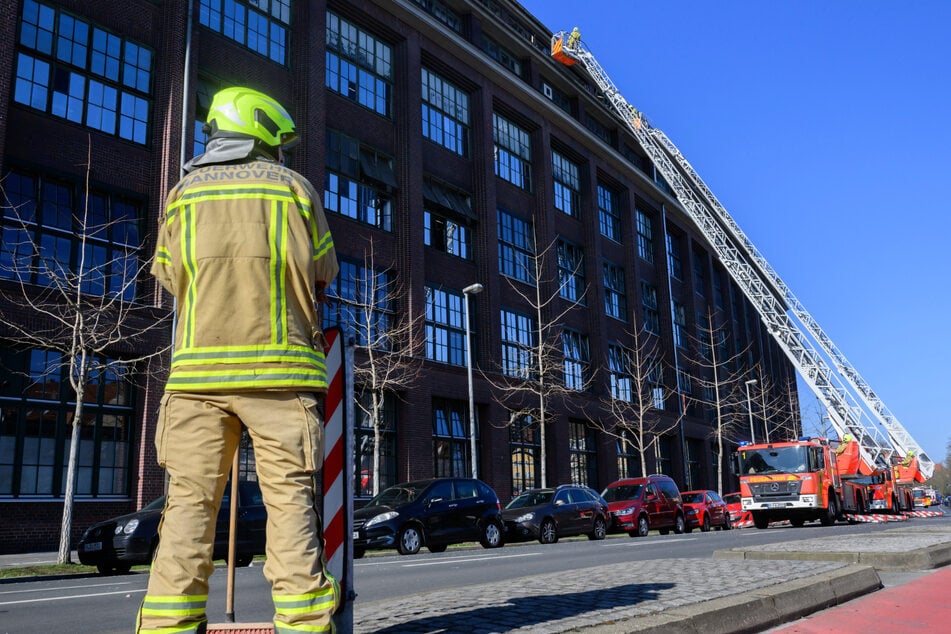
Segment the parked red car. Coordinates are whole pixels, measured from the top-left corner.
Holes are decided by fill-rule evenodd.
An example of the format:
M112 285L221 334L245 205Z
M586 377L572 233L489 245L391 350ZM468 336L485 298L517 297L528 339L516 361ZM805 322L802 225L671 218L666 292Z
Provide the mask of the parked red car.
M694 528L698 528L703 532L708 532L713 528L727 530L732 528L729 510L726 503L717 492L710 490L695 490L681 493L686 523L686 532L690 532Z
M723 498L726 503L730 516L731 524L736 525L741 522L752 521L752 516L750 512L742 510L741 495L739 492L724 494Z

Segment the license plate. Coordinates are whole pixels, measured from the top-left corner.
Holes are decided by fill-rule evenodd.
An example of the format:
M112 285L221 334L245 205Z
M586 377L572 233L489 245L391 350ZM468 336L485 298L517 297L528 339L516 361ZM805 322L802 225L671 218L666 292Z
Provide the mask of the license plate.
M786 508L784 507L787 506L783 503L769 503L768 505L767 503L767 508L774 509Z
M102 542L94 542L85 544L84 549L87 552L91 552L98 551L102 550Z
M359 533L358 531L354 531L352 535L353 539L358 539L359 537Z

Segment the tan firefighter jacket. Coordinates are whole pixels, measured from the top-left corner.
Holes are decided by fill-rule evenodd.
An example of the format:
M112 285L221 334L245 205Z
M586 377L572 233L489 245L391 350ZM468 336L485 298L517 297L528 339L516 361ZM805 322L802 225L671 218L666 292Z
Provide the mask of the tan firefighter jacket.
M325 391L327 384L324 353L314 342L321 324L315 306L315 284L323 289L339 272L333 243L318 194L305 178L284 166L264 160L234 165L206 165L186 175L169 194L160 227L151 272L177 300L177 322L172 365L166 390L191 392L271 389Z

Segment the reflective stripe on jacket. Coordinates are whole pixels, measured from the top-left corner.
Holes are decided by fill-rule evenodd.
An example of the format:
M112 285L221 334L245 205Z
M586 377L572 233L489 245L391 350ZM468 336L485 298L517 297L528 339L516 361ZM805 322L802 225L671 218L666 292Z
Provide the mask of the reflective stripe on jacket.
M152 273L178 301L174 356L166 389L170 391L200 391L278 389L322 391L327 387L324 353L313 342L321 324L315 306L315 283L326 287L339 271L333 243L318 195L306 178L276 163L256 161L237 165L207 165L187 174L169 194L160 227Z

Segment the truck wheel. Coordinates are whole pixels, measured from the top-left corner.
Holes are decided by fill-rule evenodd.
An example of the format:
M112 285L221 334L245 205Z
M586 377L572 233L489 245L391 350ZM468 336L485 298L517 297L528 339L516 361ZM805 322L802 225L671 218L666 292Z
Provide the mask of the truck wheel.
M769 524L769 516L762 512L753 512L752 515L754 524L757 529L764 529L768 528Z
M830 526L836 523L838 516L838 505L837 500L834 494L829 494L829 504L825 511L820 518L820 522L822 526Z

